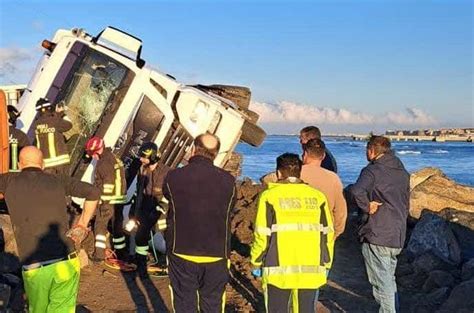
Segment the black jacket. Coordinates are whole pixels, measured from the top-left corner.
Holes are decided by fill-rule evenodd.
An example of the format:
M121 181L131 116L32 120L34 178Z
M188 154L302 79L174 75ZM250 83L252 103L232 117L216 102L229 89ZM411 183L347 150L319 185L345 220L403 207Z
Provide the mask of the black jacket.
M167 219L167 228L165 234L168 252L196 256L220 257L225 258L229 257L230 247L230 214L233 209L236 197L235 188L235 180L233 176L224 170L213 165L212 161L202 156L193 156L187 166L170 171L165 179L163 186L164 195L169 202L169 209Z
M35 145L42 151L45 163L45 167L53 167L55 166L69 163L69 154L64 137L64 133L70 130L73 126L71 122L64 118L66 115L56 112L45 112L40 114L35 122L34 127L36 136Z
M24 132L10 125L9 128L9 136L10 158L10 170L16 171L18 168L19 153L23 147L30 145L30 141L27 136Z
M325 157L322 162L321 165L321 167L326 169L335 173L337 173L337 164L335 158L330 151L326 148L325 151Z
M371 215L367 215L359 230L360 241L387 247L398 248L402 248L404 244L406 233L406 225L409 208L409 194L410 178L409 174L405 169L401 161L391 152L385 154L378 159L372 162L363 169L357 181L349 190L353 200L362 211L367 214L370 201L375 201L383 203L375 214Z
M25 168L20 172L0 175L0 193L4 194L7 203L18 248L20 261L24 264L30 264L64 257L75 249L73 243L65 234L69 227L69 217L67 213L67 195L82 198L89 200L99 200L100 192L96 187L68 176L55 176L45 173L37 168Z
M97 163L95 171L95 176L94 185L98 187L102 192L102 201L106 203L113 199L114 199L116 203L120 202L114 198L126 197L127 187L123 162L115 156L110 148L106 148Z

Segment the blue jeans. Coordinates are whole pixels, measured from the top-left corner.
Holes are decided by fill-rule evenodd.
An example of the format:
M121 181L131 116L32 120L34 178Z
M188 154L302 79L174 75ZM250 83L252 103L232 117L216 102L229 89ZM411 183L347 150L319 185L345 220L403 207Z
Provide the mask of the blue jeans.
M379 313L386 313L399 312L399 307L396 282L395 279L395 271L397 263L397 255L401 252L402 248L394 248L379 246L368 243L362 243L362 254L364 258L368 279L373 288L373 295L375 299L380 306Z

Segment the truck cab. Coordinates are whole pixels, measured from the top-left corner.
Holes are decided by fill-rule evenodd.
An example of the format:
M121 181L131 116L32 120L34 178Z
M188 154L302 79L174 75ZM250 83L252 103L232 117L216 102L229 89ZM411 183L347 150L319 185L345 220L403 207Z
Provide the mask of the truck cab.
M220 150L214 164L224 168L238 142L242 140L254 146L259 146L267 135L256 123L258 115L248 109L249 95L241 104L236 101L235 90L249 90L243 87L227 86L189 86L180 83L170 75L147 67L141 58L142 42L138 38L112 27L108 27L96 36L91 36L81 29L58 30L52 40L43 40L45 51L30 82L26 88L18 106L22 112L19 124L32 140L34 136L33 126L36 115L35 105L38 99L46 98L51 102L64 107L74 127L65 134L71 157L71 175L86 181L92 180L93 164L84 158L84 144L92 135L101 136L105 142L124 163L126 168L128 185L134 187L133 183L140 165L136 155L142 143L152 141L156 143L162 156L160 161L172 168L187 164L193 139L200 134L208 132L216 135L221 141Z

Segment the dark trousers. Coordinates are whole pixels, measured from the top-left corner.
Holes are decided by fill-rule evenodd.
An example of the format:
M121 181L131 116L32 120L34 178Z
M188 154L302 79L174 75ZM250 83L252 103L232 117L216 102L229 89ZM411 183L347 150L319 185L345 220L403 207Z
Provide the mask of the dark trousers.
M142 212L137 216L137 220L139 224L135 236L135 244L136 242L135 250L136 254L144 256L148 256L149 244L150 239L151 241L152 232L155 226L160 215L160 213L154 209L148 210Z
M276 287L272 285L267 285L265 294L267 306L267 312L272 313L276 312L277 313L281 312L288 313L286 312L301 313L311 313L315 312L315 306L314 301L316 289L281 289Z
M106 236L108 229L109 222L112 221L112 227L111 231L115 250L125 251L125 234L123 228L123 204L115 204L103 203L99 208L96 216L94 228L95 236L95 257L102 259L105 257L106 241Z
M176 313L209 312L222 312L225 304L225 287L229 277L229 272L226 259L210 263L195 263L181 258L172 254L168 255L169 267L169 276L172 294L173 307Z

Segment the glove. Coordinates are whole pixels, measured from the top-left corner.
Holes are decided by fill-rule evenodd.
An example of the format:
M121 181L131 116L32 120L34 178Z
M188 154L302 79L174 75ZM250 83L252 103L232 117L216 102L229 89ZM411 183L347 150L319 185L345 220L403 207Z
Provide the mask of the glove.
M256 268L251 271L253 272L251 272L254 277L257 278L262 276L262 272L261 268Z
M66 236L72 239L76 244L80 244L87 236L89 232L89 229L84 226L77 224L71 228L71 229L66 232Z

